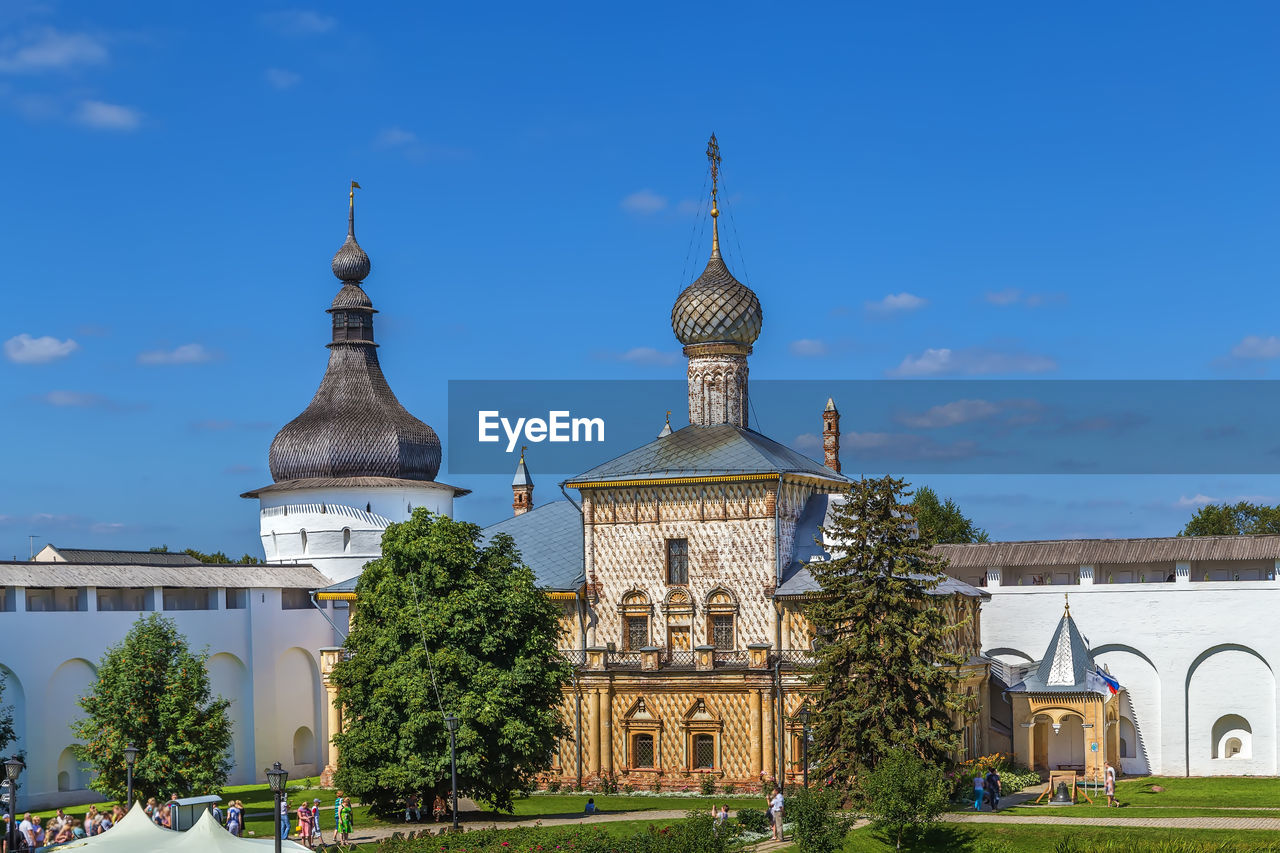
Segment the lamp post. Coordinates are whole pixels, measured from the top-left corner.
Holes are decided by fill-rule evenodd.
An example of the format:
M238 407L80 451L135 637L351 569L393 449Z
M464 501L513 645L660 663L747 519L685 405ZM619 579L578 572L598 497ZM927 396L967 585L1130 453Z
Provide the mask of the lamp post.
M5 778L8 784L8 804L9 822L7 844L10 851L17 850L17 841L16 800L19 776L25 768L25 764L17 755L4 762L5 772Z
M811 711L808 705L804 705L799 711L797 715L802 725L802 755L803 785L806 790L809 786L808 774L809 772L809 764L807 755L810 732Z
M445 716L445 724L450 734L450 752L452 783L451 799L452 831L456 833L459 829L459 824L457 800L456 738L456 733L459 723L458 718L451 713Z
M133 768L139 751L131 741L123 750L126 764L127 780L127 809L131 811L133 804Z
M282 799L286 786L288 774L277 760L272 767L265 770L269 786L274 796L274 835L275 839L274 846L276 853L281 853L282 848L281 825L281 807Z

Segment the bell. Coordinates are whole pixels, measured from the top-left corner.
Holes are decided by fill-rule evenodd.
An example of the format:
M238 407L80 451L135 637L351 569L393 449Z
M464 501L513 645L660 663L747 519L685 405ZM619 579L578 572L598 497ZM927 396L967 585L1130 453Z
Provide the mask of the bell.
M1050 802L1054 804L1061 804L1072 805L1073 801L1068 787L1065 783L1060 781Z

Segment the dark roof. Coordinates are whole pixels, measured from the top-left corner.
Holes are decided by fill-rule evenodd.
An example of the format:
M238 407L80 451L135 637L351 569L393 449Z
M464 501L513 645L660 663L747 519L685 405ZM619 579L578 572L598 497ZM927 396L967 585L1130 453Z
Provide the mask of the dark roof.
M243 493L242 498L256 498L266 494L307 489L336 488L419 488L428 483L449 489L453 489L455 498L469 494L470 490L452 486L435 481L413 480L388 477L363 476L359 477L331 477L309 478L282 481Z
M685 477L710 477L749 474L795 474L843 483L849 482L846 478L804 455L752 430L730 424L712 426L687 426L570 479L569 485L597 482L643 480Z
M195 564L181 563L165 565L156 564L39 562L5 562L0 562L0 586L45 587L70 587L93 586L100 588L128 588L161 586L196 588L314 588L328 580L310 564Z
M672 308L671 325L677 339L684 345L708 343L734 343L750 345L758 338L762 328L762 310L758 297L750 288L735 279L728 270L716 244L707 265L702 274L679 295Z
M360 576L356 575L325 587L311 590L312 593L354 593Z
M190 555L180 552L163 552L66 548L49 545L65 562L74 563L148 565L201 565L201 561Z
M525 513L517 515L483 529L482 534L485 543L496 534L505 533L513 538L524 563L532 569L539 585L550 590L569 591L577 589L584 581L583 527L582 516L577 507L567 500L559 500L535 508Z
M308 408L278 431L270 447L269 462L274 481L325 478L383 477L430 482L437 475L441 461L441 442L432 428L406 411L391 390L380 367L371 325L361 321L355 328L356 339L349 339L345 321L339 325L335 314L327 370ZM370 260L355 240L353 206L347 239L333 260L333 272L343 283L330 311L358 309L357 313L371 315L373 306L359 283L370 271Z
M842 495L810 495L797 521L793 544L792 553L783 573L782 581L776 589L775 595L780 596L802 595L819 591L819 586L808 568L808 563L828 560L831 556L822 539L821 528L830 524L829 517L833 505L843 499ZM930 593L934 595L948 595L957 594L971 597L990 598L990 593L947 575Z
M1068 611L1062 616L1043 657L1034 671L1026 675L1021 682L1010 687L1010 692L1045 693L1079 693L1094 690L1089 680L1095 669L1093 656Z
M1233 536L1178 537L1120 539L1074 539L943 545L936 547L937 552L946 557L953 568L980 568L1026 566L1117 564L1153 562L1185 562L1215 560L1280 560L1280 535L1239 535Z

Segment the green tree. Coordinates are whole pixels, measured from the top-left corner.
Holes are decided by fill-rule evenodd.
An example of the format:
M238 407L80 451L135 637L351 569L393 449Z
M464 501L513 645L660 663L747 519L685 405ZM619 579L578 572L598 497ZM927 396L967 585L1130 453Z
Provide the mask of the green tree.
M154 613L138 619L120 644L110 647L99 664L97 681L79 703L87 716L71 725L81 744L77 749L78 758L90 764L96 776L89 786L109 797L121 799L126 795L126 773L123 749L131 742L139 749L133 775L135 796L166 798L172 791L185 795L219 793L232 766L228 756L232 741L232 725L226 713L229 701L211 694L205 652L193 652L173 621Z
M571 676L570 666L556 651L561 632L558 606L536 585L532 571L523 565L510 537L498 536L482 547L478 527L416 509L409 521L388 526L382 541L382 557L366 565L357 585L357 614L345 645L350 658L336 665L332 674L347 725L336 740L341 755L335 784L386 815L394 811L408 792L446 793L451 786L448 737L441 709L460 718L457 734L459 792L510 811L514 793L530 788L536 774L547 767L558 739L568 734L561 715L562 689Z
M1183 536L1209 536L1251 534L1280 534L1280 507L1263 505L1245 501L1240 501L1234 504L1224 503L1201 506L1178 535Z
M794 836L799 853L832 853L842 848L849 826L840 811L842 797L835 787L815 787L809 789L798 788L786 798L784 820L794 825Z
M0 751L16 740L16 732L14 725L13 706L3 705L0 709ZM7 685L4 676L0 675L0 701L2 701L4 689Z
M936 823L949 804L948 785L942 769L907 750L894 750L885 756L876 767L858 778L858 784L877 829L883 832L893 840L897 848L901 848L903 837L918 837Z
M233 564L256 565L261 564L262 560L246 553L236 560L232 560L226 553L219 551L208 553L189 548L179 552L195 558L203 563L226 565ZM149 551L153 553L171 553L167 545L151 546Z
M918 527L920 538L930 544L963 544L990 541L987 531L976 526L972 520L964 515L957 504L950 498L941 501L936 492L928 486L920 486L916 490L911 506Z
M821 643L810 682L819 687L815 735L822 773L845 785L850 774L873 768L894 749L905 749L938 765L961 744L952 717L969 711L967 699L957 691L956 674L964 656L947 651L960 625L953 624L931 592L943 579L944 561L932 553L930 545L914 537L914 523L903 480L888 477L855 481L841 503L832 502L830 525L822 530L825 541L834 542L832 559L808 566L821 589L807 611Z

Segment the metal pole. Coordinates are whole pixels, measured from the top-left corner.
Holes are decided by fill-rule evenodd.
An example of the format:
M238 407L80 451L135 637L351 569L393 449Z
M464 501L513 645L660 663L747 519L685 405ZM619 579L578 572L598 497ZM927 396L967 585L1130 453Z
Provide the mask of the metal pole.
M458 807L457 800L457 790L458 784L457 780L456 757L456 730L450 729L451 762L452 784L451 798L452 820L452 831L456 833L459 829Z
M9 801L8 806L9 822L7 834L7 847L8 851L16 851L17 846L16 837L16 829L17 825L16 818L16 781L10 781L8 788Z
M274 799L274 847L275 853L281 853L282 849L281 828L281 792L275 792Z
M809 786L809 763L807 758L809 737L809 725L804 725L802 733L803 740L802 747L803 777L803 785L806 790Z
M132 774L132 763L127 764L127 808L131 809L133 804L132 791L133 791Z

